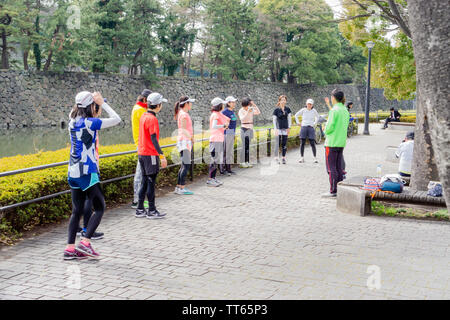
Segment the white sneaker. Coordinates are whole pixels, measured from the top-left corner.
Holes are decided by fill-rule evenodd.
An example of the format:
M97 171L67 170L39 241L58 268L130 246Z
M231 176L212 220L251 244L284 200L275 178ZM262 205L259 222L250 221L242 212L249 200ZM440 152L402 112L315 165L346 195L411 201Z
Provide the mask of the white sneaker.
M304 163L304 157L302 157L299 159L299 163Z
M179 187L176 187L173 193L175 194L179 194Z
M240 166L242 168L248 168L248 167L247 163L241 163Z
M211 179L209 180L207 180L206 184L208 185L206 186L213 187L217 187L221 185L215 181L217 180Z
M218 185L223 185L223 182L217 179L214 179L216 183L220 184Z
M314 158L314 163L318 163L318 162L317 158Z
M248 162L246 163L248 168L252 168L254 166Z

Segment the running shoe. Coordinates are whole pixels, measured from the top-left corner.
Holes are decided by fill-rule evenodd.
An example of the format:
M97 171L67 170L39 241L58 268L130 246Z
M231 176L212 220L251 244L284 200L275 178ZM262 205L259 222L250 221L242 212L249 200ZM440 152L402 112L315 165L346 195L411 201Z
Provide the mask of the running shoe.
M184 189L179 189L180 194L179 192L178 194L183 195L193 195L194 193L188 189L186 188L182 188Z
M246 163L241 163L240 166L240 168L248 168L248 164Z
M220 185L223 185L223 182L217 179L214 179L216 182L217 183Z
M138 204L137 202L133 202L131 207L134 209L137 209L138 205ZM144 201L144 208L148 209L149 208L148 201Z
M83 244L83 242L80 242L78 246L77 246L75 250L88 256L88 257L97 258L99 257L99 253L95 252L91 244L90 243L86 245L87 244Z
M247 161L247 166L248 168L252 168L254 166L248 162Z
M313 162L315 163L318 163L317 157L316 159L315 157Z
M148 213L147 218L150 219L159 219L163 218L166 214L165 213L161 213L157 210L153 211L152 211Z
M282 161L283 164L286 164L286 159L283 158Z
M304 163L304 157L302 157L299 159L299 163Z
M229 176L236 175L236 172L232 171L228 171L227 174Z
M206 186L212 187L216 187L220 186L215 179L209 179L211 180L207 180L206 184L208 185Z
M66 260L87 259L87 255L83 253L76 251L78 250L70 251L66 249L64 252L63 259Z
M337 194L336 193L332 193L329 192L322 194L322 198L333 198L337 197Z
M148 212L144 209L137 209L135 215L135 217L139 218L143 218L146 217L147 213Z
M104 237L104 233L98 232L94 232L91 238L89 239L94 240L98 240L103 238ZM83 231L81 234L82 237L86 237L86 231Z

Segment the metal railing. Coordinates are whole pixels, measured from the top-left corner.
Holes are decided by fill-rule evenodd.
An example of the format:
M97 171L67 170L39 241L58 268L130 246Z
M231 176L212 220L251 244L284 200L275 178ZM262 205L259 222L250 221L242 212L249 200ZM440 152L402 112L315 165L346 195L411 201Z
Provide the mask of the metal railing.
M4 172L0 173L0 178L3 177L16 175L35 171L58 167L68 165L70 161L63 161L65 162L60 162L27 168ZM0 207L0 212L28 205L42 201L51 199L71 192L71 189L44 196L13 204ZM272 136L271 134L272 128L254 129L254 131L260 132L266 130L268 131L267 140L261 143L259 141L259 135L256 136L257 140L257 144L250 144L249 148L257 146L257 160L259 163L260 157L259 146L267 143L267 156L270 156L271 152L271 144ZM195 161L204 161L203 154L201 158L194 158L194 144L200 142L209 141L209 138L205 138L200 140L195 140L192 147L190 173L190 180L193 181L193 176ZM100 158L108 158L137 153L137 150L128 151L102 155L100 155ZM105 184L132 178L136 174L132 174L123 176L110 179L100 182L101 184ZM161 149L175 147L176 143L161 146ZM237 151L242 150L243 146L239 147L233 148L233 157L235 156ZM167 166L166 169L181 165L181 163L174 163ZM289 139L297 137L295 136L290 136Z

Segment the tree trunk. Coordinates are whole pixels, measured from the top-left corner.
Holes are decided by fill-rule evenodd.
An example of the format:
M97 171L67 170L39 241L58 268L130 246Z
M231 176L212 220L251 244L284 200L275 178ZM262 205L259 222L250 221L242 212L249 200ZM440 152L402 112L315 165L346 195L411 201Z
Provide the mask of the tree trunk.
M192 57L193 43L190 43L189 47L189 51L187 63L187 77L190 77L191 61Z
M52 42L50 48L47 59L46 63L45 63L43 71L46 72L48 71L51 65L53 53L54 47L56 43L57 40L56 37L59 32L60 28L60 26L58 25L55 30L53 34Z
M201 75L202 80L204 77L204 67L206 56L207 55L208 43L206 43L204 49L204 51L202 57L200 69Z
M27 50L24 50L23 55L23 60L24 70L28 71L29 70L28 59L29 53L29 49L25 49Z
M449 0L431 0L427 1L417 0L408 0L408 8L410 28L411 29L416 66L417 84L419 91L418 108L423 109L427 117L437 166L447 206L450 210L450 109L448 105L448 98L450 94L450 62L448 58L448 49L450 45L450 21ZM415 149L416 153L420 150Z
M4 30L3 29L2 36L2 48L1 65L1 69L9 69L9 63L8 48L6 31Z
M434 181L439 180L438 170L435 161L434 152L431 139L426 107L422 98L423 96L420 92L420 86L419 85L420 79L417 80L417 94L416 98L417 104L417 110L415 132L414 150L416 150L413 155L411 183L410 184L413 189L420 190L427 190L428 181Z

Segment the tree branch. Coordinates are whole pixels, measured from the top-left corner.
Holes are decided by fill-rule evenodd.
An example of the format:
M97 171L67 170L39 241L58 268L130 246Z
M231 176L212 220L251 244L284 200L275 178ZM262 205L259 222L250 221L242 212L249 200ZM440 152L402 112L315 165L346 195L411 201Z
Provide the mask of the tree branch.
M411 32L408 25L406 21L402 16L394 0L388 0L389 5L391 9L391 10L395 16L399 26L401 29L405 34L407 36L411 39Z

